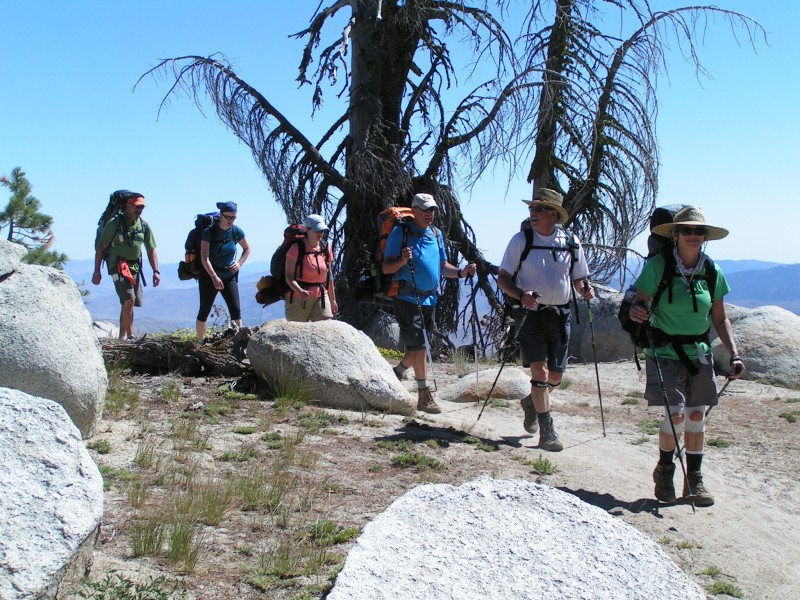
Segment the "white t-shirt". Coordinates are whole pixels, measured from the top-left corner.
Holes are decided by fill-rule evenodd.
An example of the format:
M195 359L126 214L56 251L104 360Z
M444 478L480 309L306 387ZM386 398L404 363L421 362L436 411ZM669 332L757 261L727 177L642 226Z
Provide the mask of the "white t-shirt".
M531 249L526 259L520 267L517 277L517 285L524 290L534 290L540 294L539 303L546 305L566 305L570 300L571 295L570 266L572 262L571 252L575 252L577 260L572 272L572 279L576 280L589 276L588 267L579 239L557 227L551 236L542 236L533 231L533 246L542 246L548 249ZM513 275L516 270L525 246L525 233L521 231L513 236L504 254L500 268ZM572 237L578 244L578 248L570 249L569 243Z

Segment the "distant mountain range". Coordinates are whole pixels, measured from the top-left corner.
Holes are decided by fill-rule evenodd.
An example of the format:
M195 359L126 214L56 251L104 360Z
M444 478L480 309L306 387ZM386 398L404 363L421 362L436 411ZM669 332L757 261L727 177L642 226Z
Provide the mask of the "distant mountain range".
M733 261L718 260L732 290L726 297L726 302L745 307L778 305L800 316L800 264L785 264L751 260ZM196 281L180 281L177 276L177 264L160 264L162 282L157 290L148 285L144 291L144 305L135 311L135 329L137 333L169 331L185 328L194 328L199 301ZM91 293L85 299L86 306L95 321L119 322L119 303L109 277L105 274L100 286L95 286L90 283L94 260L75 260L67 263L64 270L81 287ZM242 270L239 284L242 303L242 318L245 326L253 326L283 316L283 303L279 302L265 308L255 302L256 284L260 277L269 272L269 264L265 262L248 262ZM149 283L152 278L152 273L146 264L145 270ZM224 301L218 296L217 304L224 307Z

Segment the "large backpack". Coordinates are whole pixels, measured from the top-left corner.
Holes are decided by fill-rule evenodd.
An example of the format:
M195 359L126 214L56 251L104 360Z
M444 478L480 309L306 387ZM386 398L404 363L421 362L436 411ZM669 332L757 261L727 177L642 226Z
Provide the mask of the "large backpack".
M185 259L179 263L178 270L178 276L180 280L197 279L204 270L200 260L200 246L202 239L202 235L206 228L212 227L210 243L212 247L217 243L216 236L217 229L213 226L219 222L219 212L215 212L196 214L194 227L188 232L185 244ZM234 225L232 229L234 243L238 242L237 230Z
M110 195L108 203L98 222L94 245L95 250L97 248L101 234L107 223L116 219L117 229L117 235L122 235L128 244L133 244L129 237L129 231L124 226L124 217L126 204L129 199L142 196L141 194L127 190L117 190ZM111 255L111 243L104 250L101 262L109 263ZM142 219L140 219L145 237L147 236L148 224ZM142 260L141 256L139 260L141 269ZM146 285L144 278L142 278L143 283Z
M379 213L376 219L376 229L379 233L370 267L362 269L356 289L356 299L361 302L375 304L389 309L392 305L392 297L389 292L394 275L383 274L382 268L386 253L387 239L395 227L401 227L403 231L402 247L406 247L410 229L410 225L414 217L413 211L410 207L394 206L386 209ZM442 243L438 229L432 226L438 244Z
M656 290L651 299L649 311L652 315L666 290L668 303L672 303L672 280L679 275L673 251L673 242L671 238L652 233L654 227L673 221L675 214L685 207L684 205L672 205L656 208L650 217L650 227L651 233L648 238L648 255L644 262L661 253L664 260L664 268ZM628 333L635 348L634 356L636 360L637 367L641 369L636 351L639 348L651 348L644 325L631 320L629 314L636 295L636 288L632 285L626 290L617 316L623 330ZM696 371L683 350L682 344L697 341L707 341L708 331L700 336L670 336L655 327L651 327L654 342L658 347L668 344L672 345L682 362L691 373ZM716 271L714 262L707 256L702 275L712 299L714 298L716 282ZM697 303L692 286L692 295L695 311L697 311Z
M307 236L305 227L298 224L291 224L285 229L283 234L284 238L282 244L274 251L270 264L270 275L262 277L257 284L256 300L260 305L266 306L285 298L290 289L286 282L285 271L286 256L291 246L298 243L298 255L295 270L294 279L300 281L303 274L303 260L307 253L304 241ZM322 254L326 263L329 281L331 276L330 269L330 254L328 245L324 241L320 241L320 250L315 254Z

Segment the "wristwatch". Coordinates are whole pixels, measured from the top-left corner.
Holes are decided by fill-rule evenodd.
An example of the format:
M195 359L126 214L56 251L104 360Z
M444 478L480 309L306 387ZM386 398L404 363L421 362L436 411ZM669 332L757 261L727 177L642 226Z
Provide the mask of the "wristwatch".
M160 276L160 271L157 269L156 268L153 272L155 273L153 274L159 274Z

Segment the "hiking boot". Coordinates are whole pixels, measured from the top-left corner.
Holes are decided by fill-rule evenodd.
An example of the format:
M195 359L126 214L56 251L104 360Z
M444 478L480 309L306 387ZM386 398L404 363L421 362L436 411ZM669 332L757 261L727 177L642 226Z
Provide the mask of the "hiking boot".
M403 378L404 372L406 370L400 371L397 369L403 368L398 364L392 369L398 380L402 381L404 377Z
M530 394L520 400L524 413L523 428L529 433L533 434L537 432L539 428L537 416L532 399Z
M655 485L654 495L660 502L667 503L673 503L677 500L673 481L675 470L675 463L665 464L659 462L656 467L653 473L653 478Z
M687 475L692 494L691 498L696 506L710 506L714 504L714 498L707 490L704 485L702 474L700 471L690 471ZM689 489L684 481L683 494L684 497L690 497Z
M558 452L562 450L564 446L560 441L554 427L552 416L540 423L541 428L538 446L540 449L553 452Z
M435 402L430 389L426 388L418 391L418 400L417 409L424 412L432 414L437 414L441 413L441 409Z

